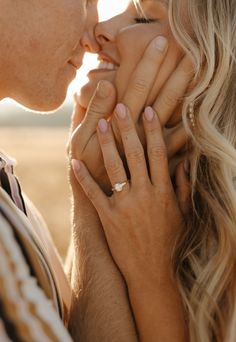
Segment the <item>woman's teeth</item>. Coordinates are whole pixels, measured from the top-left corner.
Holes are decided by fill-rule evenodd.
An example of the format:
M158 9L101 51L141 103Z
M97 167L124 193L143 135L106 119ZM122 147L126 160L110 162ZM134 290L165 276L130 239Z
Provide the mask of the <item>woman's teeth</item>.
M119 67L115 65L115 64L104 61L100 61L97 68L98 69L114 70L117 70L118 68Z

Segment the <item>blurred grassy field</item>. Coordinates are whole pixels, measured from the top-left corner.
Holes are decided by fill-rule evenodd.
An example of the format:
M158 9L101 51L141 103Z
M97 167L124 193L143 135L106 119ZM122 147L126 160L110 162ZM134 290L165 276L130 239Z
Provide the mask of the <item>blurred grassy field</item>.
M42 214L48 226L60 254L64 259L70 236L69 210L70 212L69 189L67 179L66 145L68 134L68 128L34 128L9 128L5 127L0 129L0 149L4 152L16 158L18 163L16 169L16 173L23 189Z

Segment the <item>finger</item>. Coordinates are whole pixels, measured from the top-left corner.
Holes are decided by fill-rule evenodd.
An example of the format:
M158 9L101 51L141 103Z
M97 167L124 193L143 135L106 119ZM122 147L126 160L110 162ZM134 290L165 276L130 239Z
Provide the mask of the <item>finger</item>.
M166 124L175 109L182 101L187 89L189 84L192 79L194 70L192 61L189 56L185 56L180 62L178 66L167 82L164 86L163 89L155 102L153 106L154 111L158 114L162 127Z
M181 151L185 146L189 139L189 138L185 129L182 123L179 124L179 125L173 128L165 130L165 140L167 148L168 158L170 158L172 157Z
M155 113L151 107L147 107L144 112L143 119L144 127L146 135L147 145L147 149L150 171L151 179L153 184L159 188L162 189L167 186L170 186L171 182L169 173L167 151L166 146L163 138L161 125L158 117Z
M117 150L113 133L110 125L105 119L101 119L98 123L98 128L97 133L103 156L104 162L105 167L112 186L118 183L122 183L127 181L127 176L121 159ZM124 194L128 189L128 182L122 191Z
M79 183L84 191L89 200L91 201L98 213L100 213L107 208L108 204L108 199L98 185L91 176L85 165L81 161L73 159L72 159L71 163L76 178Z
M120 132L129 169L131 176L131 180L132 184L138 184L145 183L148 179L148 175L146 162L143 148L136 131L134 123L129 112L128 108L122 104L118 104L115 110L115 114L117 119L118 127Z
M84 118L86 111L86 109L80 106L79 102L79 98L78 94L75 93L74 96L74 107L71 120L71 127L72 133L75 130Z
M154 39L149 45L144 53L142 58L131 77L127 90L122 100L122 102L128 107L132 117L135 123L136 123L140 115L143 110L146 103L147 98L156 78L168 49L167 39L161 36Z
M114 107L116 94L114 86L110 82L106 81L100 81L94 95L91 100L85 115L84 119L79 127L73 133L71 142L73 155L80 160L80 154L84 149L91 137L96 131L96 129L99 119L104 117L108 117L112 111ZM77 143L79 138L79 144Z
M148 97L157 77L157 75L161 69L161 66L167 53L168 47L168 43L165 37L159 36L161 37L157 37L151 41L144 53L141 60L133 72L125 93L122 98L122 102L129 108L131 115L135 123L137 123L142 112L147 102ZM115 117L112 117L112 128L115 135L117 141L121 144L121 140Z
M190 197L191 191L190 181L189 179L190 165L188 160L184 160L186 161L180 163L177 167L176 172L176 195L180 209L183 214L183 215L187 215L190 209L191 203Z

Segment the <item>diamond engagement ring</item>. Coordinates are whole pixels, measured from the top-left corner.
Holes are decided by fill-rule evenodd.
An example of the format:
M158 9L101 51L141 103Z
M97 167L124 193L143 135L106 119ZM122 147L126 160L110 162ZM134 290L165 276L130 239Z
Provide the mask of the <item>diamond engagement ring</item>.
M112 187L112 191L115 192L113 191L120 192L122 191L124 186L128 183L126 180L125 182L113 184L115 185Z

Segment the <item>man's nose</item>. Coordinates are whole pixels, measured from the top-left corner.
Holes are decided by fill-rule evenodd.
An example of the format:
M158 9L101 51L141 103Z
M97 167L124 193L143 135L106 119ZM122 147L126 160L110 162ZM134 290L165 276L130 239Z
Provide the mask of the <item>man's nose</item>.
M100 47L95 37L94 33L92 29L89 30L84 32L84 33L81 39L80 43L84 51L91 53L97 53L100 51Z

